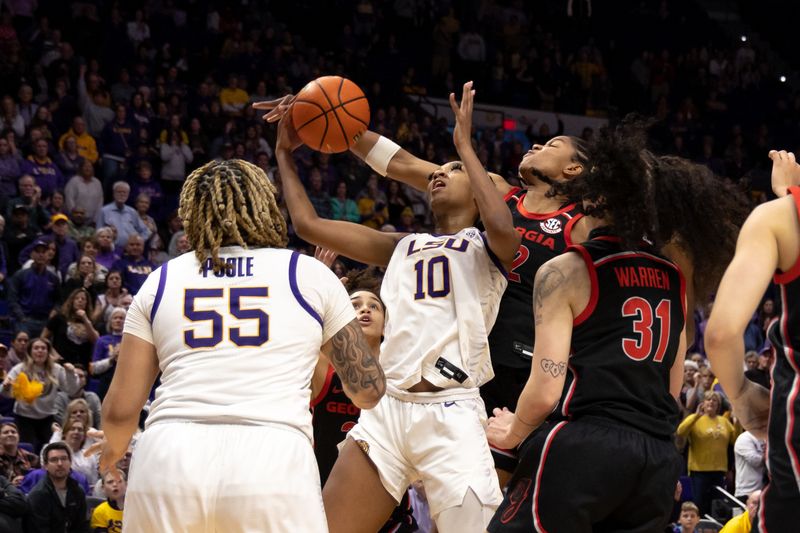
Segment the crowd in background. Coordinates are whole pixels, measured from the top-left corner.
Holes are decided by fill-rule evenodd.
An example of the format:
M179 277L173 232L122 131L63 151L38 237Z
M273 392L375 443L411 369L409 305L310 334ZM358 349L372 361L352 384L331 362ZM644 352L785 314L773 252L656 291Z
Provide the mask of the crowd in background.
M698 161L748 189L755 204L770 194L768 149L775 147L794 149L800 126L800 98L750 43L725 37L692 3L626 0L600 5L592 1L544 2L531 11L522 0L473 0L466 2L399 0L200 2L177 0L135 2L18 0L4 3L0 16L0 335L0 363L6 373L0 410L6 421L0 428L0 475L23 490L52 477L48 461L36 454L46 443L66 441L73 472L83 473L85 495L103 487L94 463L75 453L90 443L87 430L101 427L99 406L113 374L126 308L148 274L163 262L189 250L176 209L181 185L187 174L210 159L242 158L257 165L281 188L272 151L276 133L250 105L295 91L319 75L336 74L351 78L363 88L371 105L371 127L420 157L440 164L455 157L448 120L425 113L408 95L444 97L467 79L474 79L479 102L613 119L633 110L656 118L651 134L656 149ZM739 429L703 355L702 334L707 308L697 311L698 339L687 362L682 400L686 418L678 430L678 440L687 444L687 476L677 502L691 498L703 513L711 513L716 483L745 498L763 484L763 444ZM420 231L431 226L425 195L401 184L380 178L350 154L328 155L305 149L297 151L298 170L319 215L397 231ZM561 132L529 119L524 131L476 130L477 153L485 166L514 182L519 162L529 146ZM754 378L769 386L767 326L779 311L772 300L766 300L748 335L748 365ZM23 370L41 376L48 385L33 403L20 400L14 379ZM69 414L76 408L84 415L77 423ZM291 245L305 251L306 244L293 237ZM638 24L618 31L634 15ZM591 139L590 128L572 133Z

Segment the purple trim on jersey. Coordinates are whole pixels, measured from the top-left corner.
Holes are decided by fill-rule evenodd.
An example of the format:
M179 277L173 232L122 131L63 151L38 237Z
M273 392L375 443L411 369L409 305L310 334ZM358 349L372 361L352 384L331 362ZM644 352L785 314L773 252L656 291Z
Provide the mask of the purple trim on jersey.
M167 275L168 266L168 262L165 262L161 267L159 281L157 291L154 300L150 315L150 319L151 325L153 321L163 296Z
M289 281L291 290L294 296L302 308L307 312L319 323L322 328L323 325L323 320L319 315L305 300L299 290L298 285L297 287L296 273L298 258L300 254L296 251L293 251L290 261L289 268Z
M490 247L484 232L479 232L480 235L484 243L486 249L490 258L497 268L502 273L504 277L508 278L508 274L500 261L494 253Z

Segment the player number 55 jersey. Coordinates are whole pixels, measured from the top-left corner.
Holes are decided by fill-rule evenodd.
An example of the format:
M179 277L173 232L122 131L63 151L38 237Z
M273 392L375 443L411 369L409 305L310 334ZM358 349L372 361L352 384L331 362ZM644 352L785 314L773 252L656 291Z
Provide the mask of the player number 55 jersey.
M170 261L150 275L135 298L127 317L124 331L153 344L156 348L162 376L147 422L148 426L162 421L260 425L279 424L299 429L311 439L311 417L308 409L311 377L322 344L356 317L345 288L329 269L314 259L283 249L249 249L233 246L220 249L220 256L230 265L226 271L215 275L209 261L201 268L194 254L188 253Z

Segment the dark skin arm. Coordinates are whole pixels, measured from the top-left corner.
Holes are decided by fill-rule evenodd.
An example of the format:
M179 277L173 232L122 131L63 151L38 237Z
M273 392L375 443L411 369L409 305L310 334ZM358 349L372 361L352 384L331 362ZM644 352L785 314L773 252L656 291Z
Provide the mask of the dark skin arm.
M440 167L436 164L417 157L401 147L395 154L387 166L387 176L421 191L426 191L431 174ZM263 119L269 123L278 121L288 112L294 100L294 95L287 95L282 98L270 101L253 103L253 108L261 110L268 110ZM353 154L363 161L380 138L380 134L367 129L350 149ZM499 174L489 173L489 177L499 193L504 196L513 187L503 178Z
M496 189L479 160L472 146L471 135L473 105L475 92L472 88L472 81L464 84L460 106L456 105L455 95L451 93L450 98L451 107L456 117L456 126L454 130L454 140L455 146L468 174L474 197L479 209L481 220L485 226L488 245L508 270L511 266L514 256L519 248L521 237L514 227L511 213L504 201L497 193Z
M339 254L370 265L384 266L388 264L397 243L405 234L401 233L384 233L356 223L319 218L315 211L298 176L292 153L300 144L291 122L291 114L287 114L279 124L278 138L275 152L282 181L284 197L296 232L300 237L309 242L334 251Z

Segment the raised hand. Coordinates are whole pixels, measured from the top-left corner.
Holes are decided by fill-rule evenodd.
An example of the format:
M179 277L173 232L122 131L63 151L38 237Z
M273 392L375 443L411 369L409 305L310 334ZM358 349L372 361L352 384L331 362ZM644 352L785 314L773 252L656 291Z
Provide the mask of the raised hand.
M268 101L257 102L251 105L253 108L259 110L267 110L268 112L262 117L266 122L271 123L278 121L287 113L295 99L296 95L290 94L274 100Z
M800 185L800 166L796 161L794 153L783 150L771 150L768 155L773 162L771 181L772 190L779 198L788 195L788 187Z
M456 123L453 134L455 147L464 146L471 146L471 139L472 119L474 96L475 92L472 88L474 82L470 81L463 85L461 104L457 106L455 94L451 93L449 97L450 105L456 119Z
M329 269L332 266L338 256L336 252L316 245L315 250L314 258L326 265Z
M276 145L276 151L283 150L293 151L302 144L293 124L291 113L286 112L278 124L278 133Z

